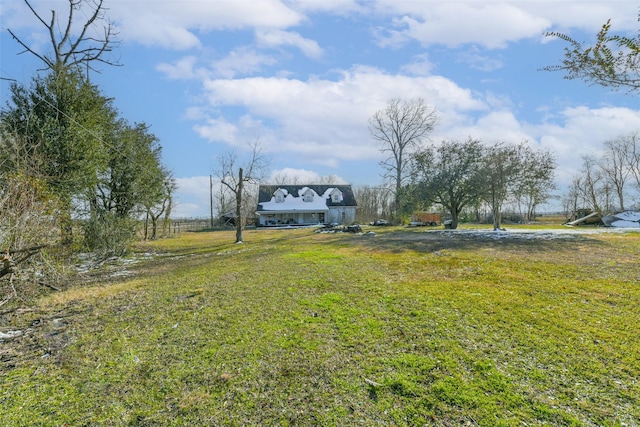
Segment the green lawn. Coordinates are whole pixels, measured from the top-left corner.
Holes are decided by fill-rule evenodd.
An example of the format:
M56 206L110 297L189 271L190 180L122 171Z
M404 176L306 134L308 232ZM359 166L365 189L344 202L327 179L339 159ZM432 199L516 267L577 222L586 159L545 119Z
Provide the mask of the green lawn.
M640 417L640 233L581 235L542 240L486 239L429 229L387 228L374 235L316 234L309 229L245 231L245 244L233 244L233 232L191 233L137 247L137 252L155 252L158 256L130 267L136 276L115 278L50 294L28 309L5 315L0 330L24 330L23 337L0 343L0 424L9 426L118 425L434 425L529 426L534 425L639 426Z

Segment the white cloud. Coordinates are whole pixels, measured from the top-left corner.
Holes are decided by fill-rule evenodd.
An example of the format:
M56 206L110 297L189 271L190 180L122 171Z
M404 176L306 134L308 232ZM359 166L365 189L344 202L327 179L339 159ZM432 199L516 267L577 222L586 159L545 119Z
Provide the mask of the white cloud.
M577 172L582 163L581 155L601 154L604 142L640 129L640 114L636 111L627 108L611 107L592 109L582 106L565 109L556 116L554 121L549 121L531 128L537 134L542 146L549 149L556 154L562 167L560 171L563 177L570 176Z
M261 54L251 47L245 46L236 48L220 59L211 59L206 66L203 63L208 60L191 55L181 58L171 64L163 62L157 65L156 69L162 73L168 78L174 80L185 80L192 79L205 80L209 78L219 77L224 78L233 78L237 75L250 75L260 71L266 66L274 65L278 61L272 56Z
M337 168L342 160L378 159L379 153L369 136L368 119L392 97L422 97L451 120L462 114L486 110L487 106L483 100L444 77L413 77L389 74L373 68L357 67L352 70L342 71L336 81L316 78L306 81L273 77L269 78L219 79L205 81L204 92L215 112L222 106L241 107L248 112L240 120L224 115L224 108L220 116L212 115L206 123L197 125L196 129L201 136L235 145L243 138L259 136L269 153L281 153L304 156L305 160Z
M391 15L395 30L389 30L389 36L382 35L380 41L381 45L396 44L404 40L416 40L424 45L439 44L454 48L464 44L476 44L492 49L505 47L508 42L540 34L550 26L550 21L539 15L530 13L514 4L506 2L497 3L489 2L426 2L380 2L380 10Z
M411 62L401 67L401 70L405 73L411 74L417 76L426 76L430 75L433 68L434 68L433 64L429 60L428 54L424 53L422 54L414 55Z
M113 2L110 6L110 16L118 22L121 35L125 40L134 40L148 46L158 45L170 49L185 49L200 46L200 35L212 30L224 30L262 28L285 28L299 24L305 17L278 0L264 0L257 2L226 0L206 1L151 2L139 0L126 2Z
M229 122L222 117L220 118L208 118L204 124L195 125L194 130L199 136L210 141L218 141L227 143L231 145L237 145L241 132L237 125Z
M176 205L173 210L172 217L177 218L202 217L206 211L205 207L210 206L210 176L193 176L191 177L176 178L176 182L178 187L176 193Z
M289 0L288 3L296 10L309 13L317 13L322 12L342 16L355 13L367 13L368 11L367 2L360 3L358 0L324 0L320 1L314 0Z
M270 47L291 46L296 47L307 56L314 59L318 59L322 56L323 52L317 42L303 37L299 34L295 32L286 31L278 29L259 29L256 33L256 38L259 46Z
M472 50L460 53L458 56L458 60L463 63L466 63L473 68L482 71L488 72L496 70L503 67L504 61L500 58L493 57L486 55L480 54L477 49L472 49Z
M277 62L274 57L260 53L249 47L241 47L232 51L225 57L216 61L212 61L212 67L216 76L224 78L232 78L238 74L243 75L251 74L262 70L264 66L273 65Z
M198 78L201 74L195 67L197 60L196 56L186 56L174 62L173 64L161 63L156 66L156 69L162 73L167 77L174 80L191 79Z
M409 1L381 0L371 4L378 15L390 18L389 25L385 28L378 26L376 33L381 46L399 46L413 39L426 46L436 44L451 47L457 47L467 44L482 46L489 49L505 48L508 43L528 38L541 37L545 31L554 30L565 32L576 29L595 34L606 20L611 18L615 29L634 33L637 29L637 6L634 2L620 1L597 2L540 0L528 1L482 2L474 0L445 2L438 0Z
M281 169L272 171L268 179L268 183L297 184L315 184L325 182L330 178L332 183L337 184L347 184L346 180L339 176L333 175L330 177L323 176L318 173L317 172L305 169L288 168Z

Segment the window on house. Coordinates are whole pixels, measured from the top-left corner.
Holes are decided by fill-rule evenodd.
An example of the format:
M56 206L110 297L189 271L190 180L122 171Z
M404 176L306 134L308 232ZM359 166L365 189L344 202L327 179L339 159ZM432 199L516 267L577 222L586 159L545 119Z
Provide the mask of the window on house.
M339 203L341 200L341 194L338 192L334 192L331 197L332 197L332 202L335 203Z
M280 193L276 193L275 199L277 203L283 203L284 201L284 196L283 194L279 192Z
M305 193L303 199L304 202L312 202L313 200L313 193L309 191L310 192Z

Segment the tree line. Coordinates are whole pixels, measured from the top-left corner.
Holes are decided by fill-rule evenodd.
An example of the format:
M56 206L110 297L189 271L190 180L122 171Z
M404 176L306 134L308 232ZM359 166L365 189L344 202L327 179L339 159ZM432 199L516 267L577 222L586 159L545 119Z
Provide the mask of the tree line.
M54 10L50 21L44 19L25 1L34 15L47 29L52 54L40 54L31 50L27 44L11 33L26 52L40 59L45 68L34 74L29 84L11 83L9 100L0 109L0 249L8 255L36 247L65 247L72 251L90 251L105 256L123 254L140 229L139 225L143 219L144 238L155 238L162 218L169 219L176 184L171 172L162 162L162 149L158 139L145 123L130 122L122 117L109 98L90 79L88 73L96 63L116 64L103 57L115 44L113 28L104 15L101 1L70 0L66 26L60 27ZM83 6L89 9L80 35L73 39L70 29L75 17ZM92 28L101 25L103 38L96 37Z
M603 142L603 151L601 155L587 154L582 156L583 163L581 169L572 178L568 190L563 198L563 206L566 212L574 212L582 208L587 208L602 215L625 210L633 206L634 199L636 208L640 197L640 136L637 131Z
M495 230L501 228L502 211L506 203L516 204L523 213L524 218L530 220L535 217L537 208L551 197L555 188L554 175L556 164L554 157L548 150L537 149L525 141L518 143L500 142L489 145L471 137L464 141L446 140L438 144L431 144L428 139L437 122L436 110L421 98L389 100L385 108L378 111L370 118L369 129L374 140L378 142L381 152L387 156L380 162L383 169L388 191L393 197L393 209L388 213L399 223L416 210L441 209L451 215L451 228L457 228L463 209L474 208L477 212L482 204L489 208Z

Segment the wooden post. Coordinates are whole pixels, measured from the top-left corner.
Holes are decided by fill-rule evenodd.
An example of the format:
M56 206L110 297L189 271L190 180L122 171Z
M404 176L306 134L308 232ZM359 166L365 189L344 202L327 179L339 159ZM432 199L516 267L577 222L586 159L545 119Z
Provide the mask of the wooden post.
M214 227L214 218L213 211L214 213L213 202L213 186L212 175L210 175L210 226L212 230Z
M242 243L242 203L243 181L243 169L239 167L239 176L237 192L236 197L236 243Z

